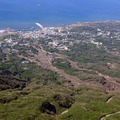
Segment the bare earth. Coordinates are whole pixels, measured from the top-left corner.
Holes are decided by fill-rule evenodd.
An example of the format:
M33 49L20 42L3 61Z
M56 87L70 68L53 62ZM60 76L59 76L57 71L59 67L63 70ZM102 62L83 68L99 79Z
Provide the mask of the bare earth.
M37 54L33 57L27 57L19 55L19 57L24 58L30 61L31 62L33 62L42 67L46 69L48 69L58 73L58 74L62 76L67 80L71 82L73 86L77 87L81 85L85 85L89 86L89 85L91 86L103 88L108 92L116 92L120 91L120 85L115 82L115 79L118 79L116 78L111 78L108 76L102 74L97 71L93 71L95 72L100 76L104 78L105 80L101 85L96 83L90 82L86 82L81 80L75 76L70 75L64 72L64 70L60 69L57 68L52 65L52 59L55 58L61 58L66 60L70 63L73 68L80 70L85 70L92 71L94 70L82 69L78 67L76 62L74 62L66 57L67 56L56 54L52 54L43 50L41 46L41 48L36 47L38 46L33 46L37 51L38 49L38 54Z

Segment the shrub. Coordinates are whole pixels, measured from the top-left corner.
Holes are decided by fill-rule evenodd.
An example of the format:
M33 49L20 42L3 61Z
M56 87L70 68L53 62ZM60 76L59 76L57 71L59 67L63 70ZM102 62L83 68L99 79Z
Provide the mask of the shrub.
M11 101L19 99L18 98L18 96L8 96L10 97L6 97L0 98L0 103L4 104L7 103L11 102Z
M59 105L60 106L66 108L70 108L75 101L71 96L69 96L57 94L58 95L56 95L53 97L55 100Z

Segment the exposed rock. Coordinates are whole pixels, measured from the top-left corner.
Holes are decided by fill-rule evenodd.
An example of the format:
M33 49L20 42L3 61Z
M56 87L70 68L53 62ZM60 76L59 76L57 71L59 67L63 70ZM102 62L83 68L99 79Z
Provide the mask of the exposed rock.
M54 115L57 113L56 110L55 106L49 102L48 101L44 101L46 102L43 102L40 108L41 112L49 114Z
M10 75L11 76L7 75L4 75L0 74L0 90L13 89L19 88L20 89L24 89L22 88L26 87L26 82L29 82L26 80L22 80L14 77Z
M101 83L103 86L105 90L112 91L119 91L120 89L120 85L117 84L113 82L108 81L108 80L105 79L101 81Z

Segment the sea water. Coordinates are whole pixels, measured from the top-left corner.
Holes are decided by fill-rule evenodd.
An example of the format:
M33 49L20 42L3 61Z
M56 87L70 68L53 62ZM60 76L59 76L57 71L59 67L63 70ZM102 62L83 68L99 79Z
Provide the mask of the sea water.
M34 26L35 26L35 22L38 22L45 26L57 26L75 23L78 22L83 22L100 21L111 20L115 20L119 21L120 19L120 0L0 0L0 28L5 28L9 27L10 28L20 28L18 29L26 28L30 28Z

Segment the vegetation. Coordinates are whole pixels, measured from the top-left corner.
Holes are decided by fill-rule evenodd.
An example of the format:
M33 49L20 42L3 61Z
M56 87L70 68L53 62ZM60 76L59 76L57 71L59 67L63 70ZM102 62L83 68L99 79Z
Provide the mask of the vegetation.
M62 36L58 35L51 35L48 37L42 38L38 38L38 41L35 41L37 45L41 44L42 47L47 51L52 53L57 52L65 55L71 60L76 61L79 69L78 69L71 64L68 60L59 58L54 60L52 64L56 67L63 70L68 74L80 78L81 83L86 83L81 85L78 87L71 85L71 81L68 81L60 75L52 71L45 69L41 67L36 64L24 59L17 57L17 55L22 55L33 58L35 53L36 55L39 51L32 47L33 43L33 39L23 39L18 36L10 36L16 41L17 39L19 45L13 46L13 49L17 50L17 52L11 52L8 54L2 54L2 47L0 50L0 119L3 120L66 120L99 120L103 116L120 111L120 93L115 93L109 92L99 86L99 83L106 84L106 78L99 75L96 73L101 73L107 75L111 77L115 77L118 87L120 82L120 58L116 51L119 52L120 48L119 49L120 42L117 38L111 37L113 33L113 24L107 25L109 24L104 25L99 23L96 26L93 24L77 27L73 27L73 29L68 29L68 31L62 31L67 34ZM48 46L48 42L51 42L58 39L60 40L58 44L63 45L69 46L69 51L60 51L59 49ZM97 34L97 27L104 33L103 29L107 31L111 31L110 37L103 38L106 34L99 36L93 36ZM89 42L92 35L96 42L102 42L104 46L96 45ZM107 120L119 120L120 114L116 114L105 119ZM90 86L97 82L94 87ZM11 48L8 44L6 48ZM72 42L71 43L70 47L68 42ZM114 87L114 83L110 85ZM65 39L67 40L65 44ZM108 86L111 84L107 84Z
M8 118L11 120L20 118L21 120L30 119L42 120L49 119L55 120L56 118L62 120L69 120L67 119L80 120L78 119L85 120L85 119L94 120L99 119L102 115L106 115L113 112L118 111L120 110L119 104L120 104L119 100L120 96L119 94L114 94L115 96L112 101L108 104L106 102L110 95L105 93L101 90L97 88L97 89L90 88L88 87L84 87L84 86L74 90L74 96L73 96L74 100L69 97L72 93L73 94L73 90L70 89L65 87L53 84L50 84L46 86L39 84L39 85L33 82L34 83L30 83L27 87L22 90L24 92L29 92L29 94L25 95L21 94L20 90L14 91L15 90L7 91L1 91L0 94L0 101L6 101L4 102L0 102L0 119L4 120ZM41 106L44 106L46 100L56 108L57 114L56 116L51 116L49 112L41 112ZM60 105L67 105L67 107L69 108L67 113L63 114L60 114L66 110L66 106L65 108ZM66 104L70 103L69 102L65 102L66 100L68 101L68 99L76 102L72 102L72 106L71 107ZM119 116L119 114L113 116L112 115L113 119ZM59 93L58 95L55 93ZM53 98L54 95L54 100Z
M91 82L89 81L95 81L100 83L103 79L103 77L98 76L94 71L80 70L78 70L72 67L68 61L61 59L55 59L53 63L54 66L58 68L62 69L67 73L71 75L78 76L76 77L80 78L80 80L87 81Z
M22 89L27 85L25 84L29 81L26 80L22 80L15 78L11 76L0 75L0 90L13 89L18 88Z
M72 67L68 61L61 59L56 59L53 61L53 65L58 68L62 69L67 73L72 75L76 75L74 74L79 70L72 68Z
M55 100L59 105L60 106L66 108L70 108L74 102L74 99L70 96L63 95L59 94L58 94L53 97Z
M120 59L119 56L114 56L110 54L107 53L104 49L105 48L98 48L94 45L93 44L89 44L84 43L82 44L76 45L78 44L76 44L70 48L71 50L63 53L68 56L68 57L74 61L78 62L79 67L81 68L85 68L93 70L98 71L101 73L108 75L112 77L116 77L120 78L120 68L119 70L120 62L119 64ZM118 64L116 65L114 66L114 64ZM107 64L110 63L110 65ZM114 67L112 67L113 65Z

